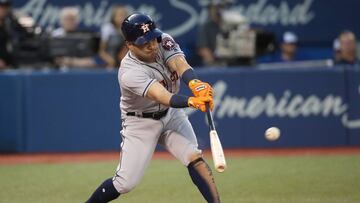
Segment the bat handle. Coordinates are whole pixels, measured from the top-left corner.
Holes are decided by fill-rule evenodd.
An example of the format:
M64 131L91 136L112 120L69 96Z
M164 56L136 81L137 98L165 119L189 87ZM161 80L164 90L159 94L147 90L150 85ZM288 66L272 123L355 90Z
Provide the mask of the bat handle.
M206 108L206 112L209 125L210 129L211 130L215 130L215 127L213 118L210 107L209 103L208 102L205 104Z

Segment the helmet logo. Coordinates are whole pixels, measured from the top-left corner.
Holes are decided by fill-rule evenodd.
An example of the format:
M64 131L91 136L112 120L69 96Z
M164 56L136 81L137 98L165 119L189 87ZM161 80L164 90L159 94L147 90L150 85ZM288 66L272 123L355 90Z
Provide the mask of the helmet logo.
M149 24L145 24L145 23L141 25L140 29L144 30L143 31L143 35L144 34L149 31L150 31Z

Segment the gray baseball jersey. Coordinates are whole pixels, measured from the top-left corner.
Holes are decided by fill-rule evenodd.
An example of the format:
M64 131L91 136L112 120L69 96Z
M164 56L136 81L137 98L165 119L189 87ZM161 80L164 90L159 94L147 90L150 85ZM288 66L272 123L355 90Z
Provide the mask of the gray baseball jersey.
M184 55L179 46L170 35L164 33L161 40L157 57L156 62L152 63L147 63L138 59L129 51L122 61L119 70L118 76L121 92L121 100L120 104L122 120L122 136L121 151L119 163L117 170L113 179L115 188L122 194L128 192L138 184L142 177L146 168L150 161L157 144L161 145L168 150L171 154L185 165L189 164L191 158L201 153L198 146L194 131L183 109L170 108L147 98L146 95L149 88L156 81L160 83L170 92L175 94L178 93L180 86L180 80L176 72L169 69L166 64L168 60L177 55ZM158 120L150 118L145 118L141 116L144 113L164 111L168 109L165 116Z
M159 81L170 93L176 93L179 91L180 81L175 71L171 71L166 65L166 62L172 57L178 55L184 55L180 48L170 36L166 34L163 34L161 44L159 44L159 51L156 62L152 63L146 63L139 60L132 54L129 51L122 61L118 76L121 89L121 101L120 105L122 113L129 112L154 112L164 110L169 108L154 101L149 100L145 96L149 88L154 82Z

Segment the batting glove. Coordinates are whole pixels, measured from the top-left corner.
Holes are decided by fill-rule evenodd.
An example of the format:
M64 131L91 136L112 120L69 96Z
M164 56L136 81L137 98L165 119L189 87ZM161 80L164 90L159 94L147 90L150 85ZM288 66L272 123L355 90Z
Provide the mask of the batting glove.
M213 88L208 83L200 81L201 80L196 79L189 81L189 88L190 88L192 92L195 97L209 97L213 98Z
M212 97L189 97L188 102L189 107L192 107L199 110L203 112L206 112L206 103L209 103L210 111L211 109L212 111L214 106Z

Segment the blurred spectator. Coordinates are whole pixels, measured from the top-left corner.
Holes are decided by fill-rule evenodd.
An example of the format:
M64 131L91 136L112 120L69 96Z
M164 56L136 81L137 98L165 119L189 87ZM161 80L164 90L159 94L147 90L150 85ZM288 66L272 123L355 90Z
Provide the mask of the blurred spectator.
M11 0L0 0L0 70L8 68L15 65L12 55L13 44L15 41L19 41L21 37L25 36L27 33L26 29L22 26L21 26L16 17L12 14Z
M245 16L231 8L235 1L231 0L210 0L207 6L207 12L208 16L205 22L199 28L197 40L197 52L202 61L202 65L209 66L216 66L220 67L224 66L228 67L247 66L252 65L257 54L269 53L268 48L272 42L273 35L260 30L251 29L249 22Z
M215 65L216 63L216 58L214 53L216 46L216 39L218 34L221 33L221 22L222 24L221 12L223 5L221 2L217 1L212 1L208 6L208 17L206 22L200 26L198 35L197 40L197 49L198 53L202 60L203 65L209 65L207 66Z
M79 18L79 11L77 7L64 7L60 12L60 23L61 27L58 28L53 31L51 35L53 36L51 37L62 37L69 33L75 32L78 30Z
M282 41L280 45L280 50L276 52L273 54L261 57L260 56L257 60L258 63L281 62L289 62L301 60L297 53L298 43L298 37L292 32L288 31L284 33L282 37Z
M340 57L340 42L338 38L336 38L333 42L333 47L334 57L333 55L334 61L339 61Z
M51 34L52 37L56 38L60 38L64 37L68 34L72 33L79 32L79 27L78 29L79 21L79 11L77 7L64 7L60 12L60 25L62 26L54 30ZM91 68L96 66L96 62L94 58L90 57L57 57L55 60L55 64L61 67L68 67L87 68Z
M107 23L101 27L101 37L99 51L100 57L106 62L106 66L110 68L114 68L119 66L122 59L125 55L127 51L125 44L125 40L121 32L121 25L124 19L128 16L128 12L127 8L123 5L117 5L112 8L111 20Z
M284 62L297 60L296 59L297 47L298 39L296 35L294 33L290 32L285 32L283 35L283 41L281 45L281 56L280 61L284 61Z
M340 52L339 57L335 62L335 64L343 64L350 65L359 64L359 63L356 57L356 38L354 33L350 31L346 30L341 33L338 38L340 43Z
M3 69L7 68L10 64L11 63L10 60L11 60L9 51L7 45L9 40L8 37L8 33L6 29L5 21L7 16L10 11L10 2L5 0L0 0L0 70Z

